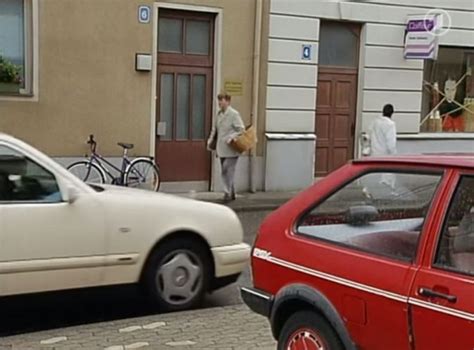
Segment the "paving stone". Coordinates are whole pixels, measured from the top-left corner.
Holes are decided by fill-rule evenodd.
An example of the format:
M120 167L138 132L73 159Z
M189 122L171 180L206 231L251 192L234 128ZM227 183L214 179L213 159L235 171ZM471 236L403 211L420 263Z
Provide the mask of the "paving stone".
M117 350L150 349L164 350L168 349L191 350L221 350L225 349L242 350L250 349L261 350L276 349L276 344L272 337L268 322L265 318L253 313L244 305L205 309L159 315L154 315L131 319L93 324L8 337L0 338L0 350L35 350L39 349L78 350ZM58 341L55 343L41 344L40 341Z
M40 344L45 345L49 345L54 344L68 340L67 339L67 337L63 336L58 336L60 337L55 337L43 340L40 341Z
M166 326L166 323L164 322L155 322L147 324L146 324L141 327L144 329L149 330L153 330L153 329Z
M119 333L127 333L136 331L142 329L142 327L140 326L130 326L128 327L127 327L119 329Z
M136 342L138 343L134 343L127 345L125 345L125 350L139 349L141 348L148 347L150 344L147 342Z
M166 343L167 346L175 347L182 346L193 345L197 343L189 340L182 340L184 341L180 341L170 342Z

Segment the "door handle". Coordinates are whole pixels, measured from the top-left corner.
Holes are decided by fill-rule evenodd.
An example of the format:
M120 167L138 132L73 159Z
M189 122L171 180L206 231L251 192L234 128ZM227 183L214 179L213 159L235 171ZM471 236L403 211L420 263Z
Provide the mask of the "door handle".
M445 299L452 303L454 303L457 301L457 297L455 295L451 295L439 292L436 291L431 289L425 288L419 288L419 294L426 297L438 298Z

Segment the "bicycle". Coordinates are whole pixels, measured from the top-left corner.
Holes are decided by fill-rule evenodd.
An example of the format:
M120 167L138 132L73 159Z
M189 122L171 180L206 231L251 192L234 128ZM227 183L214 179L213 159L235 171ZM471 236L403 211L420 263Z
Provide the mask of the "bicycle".
M113 185L132 187L158 191L160 184L159 167L155 163L152 157L141 157L130 160L127 154L129 150L134 148L133 144L118 142L118 146L123 147L122 163L120 168L116 166L102 156L97 151L97 143L94 139L94 135L90 135L87 144L90 145L91 156L86 155L86 160L75 162L68 166L67 170L85 182L103 184L106 182L106 177L110 178ZM109 168L115 170L120 176L114 176Z

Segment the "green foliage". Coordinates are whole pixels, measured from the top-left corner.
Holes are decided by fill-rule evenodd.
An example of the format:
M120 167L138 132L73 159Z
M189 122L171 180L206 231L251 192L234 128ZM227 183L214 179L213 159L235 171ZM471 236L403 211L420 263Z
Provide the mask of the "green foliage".
M21 66L13 64L13 63L1 55L0 56L0 82L7 83L21 84L21 73L22 69Z

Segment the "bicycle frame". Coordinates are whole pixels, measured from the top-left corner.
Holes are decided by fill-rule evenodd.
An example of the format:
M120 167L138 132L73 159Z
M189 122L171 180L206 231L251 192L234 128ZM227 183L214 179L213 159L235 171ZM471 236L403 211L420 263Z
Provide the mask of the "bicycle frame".
M132 162L128 158L125 151L122 157L122 161L121 168L117 167L98 153L93 152L89 158L89 163L94 163L112 180L112 184L116 184L121 185L124 183L125 172L128 166ZM108 170L107 166L111 168L121 175L119 177L115 177L109 169ZM108 165L104 167L104 163Z
M90 156L86 155L89 172L93 163L98 167L101 172L104 179L110 178L112 184L117 185L126 186L126 179L128 183L128 172L132 171L132 173L140 179L145 177L137 170L133 168L133 164L138 161L145 159L154 163L152 158L139 157L133 160L129 160L128 155L128 148L123 145L122 162L120 168L101 155L96 151L97 143L94 139L94 136L91 134L87 143L90 147ZM120 175L116 178L110 169L114 170Z

